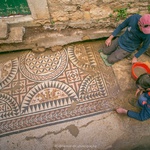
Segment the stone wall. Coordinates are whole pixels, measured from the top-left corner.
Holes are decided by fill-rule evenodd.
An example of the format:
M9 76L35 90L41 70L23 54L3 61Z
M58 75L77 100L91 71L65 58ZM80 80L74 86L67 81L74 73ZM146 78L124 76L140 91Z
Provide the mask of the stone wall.
M55 24L64 23L74 28L81 28L85 29L93 27L98 27L102 29L110 28L114 28L119 22L128 16L135 13L146 14L144 13L149 13L148 9L150 6L150 0L116 0L91 0L93 1L85 0L48 0L49 11L51 15L51 24Z
M138 13L142 15L146 13L150 13L150 0L114 0L60 0L42 0L44 1L38 0L35 1L31 0L27 0L31 11L31 16L22 16L22 20L20 17L13 16L6 18L0 18L0 26L2 33L0 35L0 52L16 50L27 49L40 49L66 45L70 43L77 42L85 40L91 40L106 37L108 37L118 24L124 20L124 19L133 14ZM4 26L5 27L9 28L4 30ZM7 32L6 35L4 32Z

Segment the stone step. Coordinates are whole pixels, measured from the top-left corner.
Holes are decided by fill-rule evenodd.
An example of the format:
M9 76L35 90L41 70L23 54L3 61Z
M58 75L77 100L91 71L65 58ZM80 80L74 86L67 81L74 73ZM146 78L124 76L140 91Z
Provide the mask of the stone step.
M25 32L25 28L23 27L12 27L11 26L10 31L8 34L8 38L4 40L5 39L1 40L0 39L0 44L7 43L21 43L23 41L23 37Z
M8 38L8 24L6 23L0 22L0 40L3 40Z

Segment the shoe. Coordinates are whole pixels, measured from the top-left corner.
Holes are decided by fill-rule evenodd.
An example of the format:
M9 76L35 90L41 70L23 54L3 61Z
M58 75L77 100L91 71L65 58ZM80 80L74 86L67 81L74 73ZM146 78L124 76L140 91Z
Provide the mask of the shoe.
M130 55L125 58L128 60L132 60L133 57L131 53Z
M135 98L130 99L128 100L129 104L133 106L134 107L138 107L137 103L137 99Z
M149 56L150 56L150 50L149 50L144 53Z
M114 64L112 64L108 63L107 59L108 55L106 55L101 52L100 51L100 55L102 59L106 66L110 66Z

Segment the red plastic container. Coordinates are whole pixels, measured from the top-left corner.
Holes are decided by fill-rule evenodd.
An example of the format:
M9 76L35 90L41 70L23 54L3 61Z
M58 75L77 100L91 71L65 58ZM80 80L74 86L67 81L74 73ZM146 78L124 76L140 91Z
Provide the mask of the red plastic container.
M139 62L135 63L132 65L131 74L134 80L136 80L141 74L145 73L149 73L150 75L150 69L147 64L146 64L142 62Z

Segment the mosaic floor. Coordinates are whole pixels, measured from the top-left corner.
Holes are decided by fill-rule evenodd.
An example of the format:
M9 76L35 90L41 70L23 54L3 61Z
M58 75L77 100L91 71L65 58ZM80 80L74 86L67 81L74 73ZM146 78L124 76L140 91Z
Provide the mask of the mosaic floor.
M98 51L98 46L95 44L87 42L83 43L71 45L58 52L47 51L44 53L37 55L30 51L24 51L22 55L4 62L0 64L0 136L2 136L43 126L57 124L63 122L106 112L112 110L114 102L118 93L119 89L115 76L111 67L106 67L100 57Z

